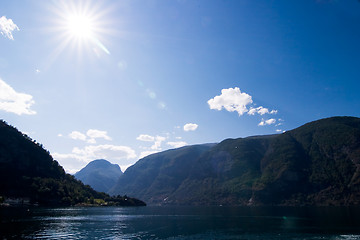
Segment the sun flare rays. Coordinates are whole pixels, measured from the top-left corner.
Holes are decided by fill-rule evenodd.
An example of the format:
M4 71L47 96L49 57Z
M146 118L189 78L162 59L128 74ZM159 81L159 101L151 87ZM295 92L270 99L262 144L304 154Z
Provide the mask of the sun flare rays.
M52 6L52 10L55 14L54 26L53 31L55 31L57 46L52 56L55 58L64 51L69 49L71 54L76 54L80 60L85 55L94 54L99 57L99 52L110 54L110 52L103 42L104 42L105 36L111 31L107 28L109 21L109 16L108 18L109 9L102 6L98 2L84 1L61 1L56 3L56 5Z

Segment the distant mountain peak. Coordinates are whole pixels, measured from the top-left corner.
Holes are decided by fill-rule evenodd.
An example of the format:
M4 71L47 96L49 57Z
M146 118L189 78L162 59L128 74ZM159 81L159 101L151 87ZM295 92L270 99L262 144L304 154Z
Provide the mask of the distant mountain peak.
M88 163L83 169L86 168L107 168L116 168L120 170L122 173L120 166L118 164L114 164L104 159L97 159Z
M104 159L98 159L90 162L82 169L74 175L74 176L85 184L90 185L94 189L101 192L108 192L110 188L114 186L118 179L123 173L119 165L110 163L110 162Z

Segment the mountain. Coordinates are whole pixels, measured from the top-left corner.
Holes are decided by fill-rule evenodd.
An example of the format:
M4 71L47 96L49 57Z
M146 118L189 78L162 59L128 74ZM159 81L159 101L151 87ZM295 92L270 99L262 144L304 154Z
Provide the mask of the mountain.
M258 136L225 140L215 145L198 145L185 147L151 155L140 160L134 165L128 168L120 178L117 184L110 192L114 194L126 194L143 199L151 204L204 205L360 205L360 119L353 117L333 117L312 122L290 131L278 135Z
M98 159L91 162L74 175L76 179L80 180L85 184L89 185L95 190L101 192L108 192L110 188L112 188L116 183L119 177L123 174L118 164L112 164L106 160L102 159Z
M111 197L107 194L98 192L78 181L72 175L66 174L63 168L52 157L48 151L44 149L42 145L33 140L26 135L19 132L16 128L9 125L4 121L0 121L0 204L5 201L11 199L17 199L17 202L25 202L28 204L35 204L51 206L83 204L131 205L146 205L142 201L124 196Z
M213 146L212 144L201 145L189 146L166 151L148 156L139 161L134 165L128 168L125 172L119 179L120 179L115 187L110 190L110 194L120 194L120 192L127 192L142 196L152 202L160 202L171 193L176 191L182 183L182 181L188 177L189 171L189 167L193 166L193 161L200 157L205 152Z

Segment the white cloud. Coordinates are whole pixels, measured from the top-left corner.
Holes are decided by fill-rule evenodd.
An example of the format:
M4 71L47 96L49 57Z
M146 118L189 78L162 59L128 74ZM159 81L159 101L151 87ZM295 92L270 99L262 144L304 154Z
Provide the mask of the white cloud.
M93 129L89 129L86 134L86 135L92 139L98 138L102 138L106 140L112 140L111 137L108 136L106 131L104 131Z
M91 138L87 140L87 143L94 144L96 144L96 140L93 138Z
M139 135L136 139L141 141L145 141L152 142L155 140L155 137L149 135L143 134Z
M56 136L61 137L62 137L64 136L60 133Z
M141 141L152 142L153 142L153 144L150 148L153 150L161 150L161 146L162 142L166 140L166 137L158 136L152 136L144 134L140 134L136 139Z
M17 25L11 20L13 19L7 19L6 16L2 16L0 19L0 31L2 35L10 39L10 40L14 40L12 33L15 30L19 31L19 29Z
M106 131L103 131L95 129L90 129L85 133L87 134L84 134L78 131L74 131L69 134L69 137L73 139L78 140L86 141L91 144L95 144L96 142L96 138L102 138L106 140L112 140L112 138L108 136Z
M31 95L23 93L19 93L17 92L9 85L1 79L0 80L0 110L2 110L20 115L25 114L29 115L33 115L37 113L29 108L36 102L31 98L33 98Z
M156 150L161 150L161 146L162 142L166 140L166 138L161 136L156 136L155 139L154 143L151 147L151 149Z
M70 133L69 136L71 139L78 140L86 141L86 137L87 139L86 135L78 131L74 131Z
M137 156L132 148L126 146L114 145L98 145L96 146L92 145L90 146L86 146L83 148L74 147L71 153L52 153L52 155L64 168L68 173L74 173L78 171L82 168L88 163L96 159L106 159L114 163L120 163L125 166L126 165L128 166L133 164Z
M217 96L209 100L208 101L208 102L210 109L221 110L223 108L230 112L234 112L234 111L238 112L239 116L240 116L247 112L248 111L247 106L248 105L252 103L252 97L246 93L239 91L241 90L237 87L234 88L224 89L221 90L221 95Z
M238 112L239 116L242 116L245 112L249 115L253 115L257 114L261 115L270 114L277 114L277 110L270 110L262 106L258 107L252 107L253 103L252 96L244 92L241 92L239 88L235 87L236 88L221 89L221 95L216 96L208 101L210 109L220 110L224 109L230 112L234 112L234 111ZM267 122L263 121L258 125L261 126L265 125L274 124Z
M284 120L280 118L278 120L278 124L277 122L276 126L280 126L284 124Z
M144 151L140 153L139 159L141 159L152 154L158 153L160 151Z
M276 129L276 132L284 132L284 131L280 129Z
M198 125L193 123L187 123L189 124L185 124L183 128L185 132L186 131L195 131L198 127Z
M256 112L257 114L257 109L255 108L250 108L248 112L248 115L255 115Z
M260 114L258 115L271 114L276 114L277 112L277 110L271 110L270 112L268 108L265 108L261 106L256 108L250 107L250 108L248 112L248 115L255 115L255 113Z
M77 147L73 148L72 152L67 154L54 153L52 154L55 159L74 159L82 162L87 163L96 159L118 160L125 159L133 159L137 156L132 148L126 146L112 145L107 144L105 145L96 145L86 146L83 148L79 148Z
M175 142L168 142L166 143L174 148L179 148L184 146L188 144L187 143L183 141L179 141Z
M257 125L260 126L271 125L276 123L276 119L272 119L274 118L266 120L262 119L262 121Z

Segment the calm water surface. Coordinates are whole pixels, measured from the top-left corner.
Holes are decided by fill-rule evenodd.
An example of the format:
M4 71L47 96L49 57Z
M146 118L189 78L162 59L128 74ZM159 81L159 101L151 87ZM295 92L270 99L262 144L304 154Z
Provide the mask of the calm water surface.
M307 239L332 239L336 240L349 239L360 239L360 208L326 207L311 208L263 207L147 207L132 208L108 207L39 208L29 209L7 208L0 209L0 239L7 239L149 239L250 239L294 239L298 240Z

